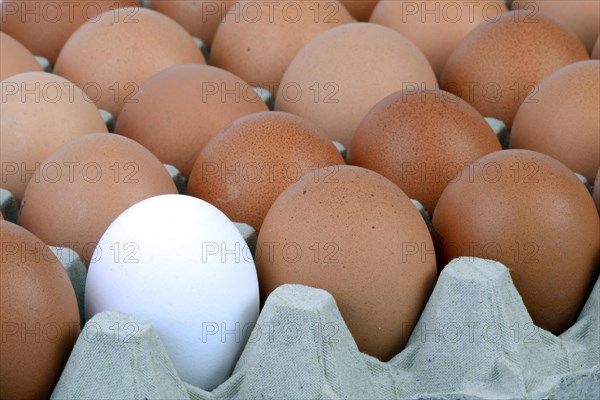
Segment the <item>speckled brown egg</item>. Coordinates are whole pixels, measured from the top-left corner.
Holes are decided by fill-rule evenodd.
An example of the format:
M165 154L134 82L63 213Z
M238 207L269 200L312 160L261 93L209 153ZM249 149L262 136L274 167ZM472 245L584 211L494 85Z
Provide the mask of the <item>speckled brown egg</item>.
M436 90L425 91L400 91L387 97L376 105L362 121L355 134L348 152L348 162L378 172L395 183L412 199L418 200L431 213L447 183L455 179L463 166L489 153L501 150L501 146L494 133L483 117L471 106L463 100L447 92Z
M225 126L236 119L249 114L268 110L266 105L251 86L233 74L215 67L203 65L178 65L157 74L144 83L129 103L125 105L117 121L116 132L136 140L155 154L162 162L176 166L185 176L189 175L199 152L209 139Z
M107 132L106 126L96 107L80 88L71 82L56 75L40 72L30 72L13 76L3 81L0 90L1 99L0 110L0 156L2 162L2 177L0 187L10 190L17 200L21 200L27 183L40 163L60 146L71 140L93 132Z
M359 123L374 105L388 95L402 89L426 87L435 87L437 83L434 73L426 58L416 46L402 35L388 28L368 23L354 23L340 26L323 33L317 37L301 50L290 65L282 80L276 100L275 109L300 115L316 123L330 138L348 146Z
M20 41L33 53L45 57L52 64L54 64L62 47L75 30L86 21L97 22L101 13L106 11L126 7L118 12L121 17L134 18L136 11L133 7L139 6L139 0L79 0L75 1L61 0L50 0L48 1L5 1L0 4L2 16L0 20L0 29Z
M64 46L57 60L54 72L78 84L99 107L111 112L116 118L124 104L130 102L133 95L139 90L139 86L152 75L171 66L179 64L204 64L205 61L201 51L187 31L167 16L148 9L139 8L131 15L115 10L105 12L95 22L89 21L85 23L72 35Z
M332 165L341 165L345 163L339 152L330 140L310 122L302 118L291 114L276 112L263 112L250 115L236 120L221 131L204 147L194 165L187 188L187 193L200 198L214 205L226 214L231 220L246 223L259 230L270 207L285 188L313 170Z
M339 0L342 4L357 21L368 21L374 9L378 5L379 0Z
M526 99L517 112L510 135L510 147L537 151L549 155L563 163L574 171L583 175L592 183L600 164L600 60L591 60L571 64L555 72L543 80L532 94Z
M228 70L253 85L263 87L275 94L279 83L290 62L302 47L319 34L338 25L351 22L352 18L345 8L336 0L312 0L293 2L244 0L235 2L224 17L215 35L211 49L210 64Z
M442 89L451 92L468 101L486 117L493 117L504 121L510 128L518 108L526 97L542 79L564 66L575 62L589 59L588 53L576 36L541 14L530 15L522 13L507 12L496 22L484 22L469 34L451 54L443 71L440 82Z
M177 190L170 176L158 159L142 146L127 138L114 134L99 133L87 135L67 143L51 154L39 167L27 186L19 214L18 223L35 234L46 243L54 246L69 247L76 251L88 265L97 243L104 232L116 217L132 205L144 199L161 194L176 194Z
M266 217L259 235L255 257L262 301L281 284L301 284L327 290L334 297L344 319L360 350L385 362L402 350L433 288L436 278L436 264L432 240L425 222L411 201L395 184L373 171L353 166L340 166L312 171L290 186L278 197Z
M510 269L512 279L535 325L558 334L571 327L585 301L600 258L600 222L589 192L572 171L558 161L543 154L527 150L505 150L482 157L473 166L463 169L460 178L448 185L439 200L432 219L443 264L459 256L474 256L499 261Z
M394 29L408 38L424 53L439 78L446 62L452 52L470 31L484 21L494 21L507 10L503 0L482 0L462 2L434 1L416 2L412 0L401 0L387 1L379 1L369 21Z
M591 53L591 58L596 60L600 59L600 36L598 36L598 38Z
M600 168L599 168L594 182L593 191L593 198L595 202L597 210L600 214Z
M80 328L79 311L73 287L62 265L49 248L38 238L23 228L7 221L0 221L0 252L2 260L0 264L0 323L2 327L2 355L0 359L0 374L2 378L1 398L6 399L34 399L49 398L79 334Z
M31 52L15 39L0 31L0 80L3 80L14 75L25 72L41 72L42 68Z

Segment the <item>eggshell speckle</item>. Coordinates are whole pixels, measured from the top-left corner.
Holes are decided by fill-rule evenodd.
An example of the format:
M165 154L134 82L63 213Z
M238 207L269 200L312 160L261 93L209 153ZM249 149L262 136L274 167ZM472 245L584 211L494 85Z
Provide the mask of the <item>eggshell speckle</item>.
M11 76L24 72L41 72L42 68L31 52L16 40L3 32L0 32L0 81Z

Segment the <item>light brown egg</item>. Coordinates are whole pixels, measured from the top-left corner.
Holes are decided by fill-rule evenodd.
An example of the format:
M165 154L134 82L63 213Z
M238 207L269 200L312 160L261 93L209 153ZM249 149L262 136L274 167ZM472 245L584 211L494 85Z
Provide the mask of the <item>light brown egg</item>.
M417 47L402 35L388 28L368 23L355 23L337 27L321 34L301 50L290 65L281 82L275 104L276 110L297 114L312 121L332 139L348 146L359 123L374 105L388 95L402 89L426 87L435 87L437 83L434 73L425 57Z
M162 162L176 166L185 176L189 175L199 152L208 140L228 124L238 118L249 114L268 110L266 105L251 86L233 74L215 67L203 65L178 65L157 74L145 82L140 89L124 107L117 121L115 132L131 138L143 145L155 154Z
M0 108L0 156L2 163L2 177L0 187L7 189L20 201L29 180L33 175L37 166L57 148L71 140L93 132L107 132L106 126L96 107L85 94L74 84L59 76L41 72L32 72L16 75L2 81L0 91L1 100Z
M393 183L375 172L352 166L340 166L312 171L290 186L279 196L265 218L258 240L255 258L262 301L281 284L301 284L327 290L334 297L344 319L360 350L385 362L402 350L433 288L436 278L436 264L432 240L425 222L408 197Z
M25 72L41 72L42 68L31 52L15 39L0 31L0 81L17 74Z
M339 0L342 4L350 13L356 20L365 22L368 21L374 9L378 5L379 0Z
M116 10L104 12L95 22L90 21L85 23L72 35L64 46L57 60L54 72L78 84L99 107L111 112L116 118L125 103L130 102L133 95L139 90L139 86L152 75L171 66L179 64L205 64L204 57L192 38L182 27L169 18L157 12L139 7L133 15Z
M209 141L198 156L190 177L187 188L187 193L211 203L225 213L231 220L246 223L259 231L265 216L275 200L288 186L314 170L328 166L345 164L339 152L330 140L310 122L302 118L291 114L276 112L262 112L243 117L231 123Z
M436 90L426 91L399 91L387 97L376 105L361 122L354 136L348 152L348 163L377 171L395 183L412 199L418 200L428 211L432 212L442 192L448 183L455 179L462 167L489 153L501 150L501 145L494 133L483 117L471 106L463 100L447 92Z
M501 14L507 10L503 0L483 0L460 2L454 2L433 0L418 2L411 0L398 0L388 1L384 0L379 2L372 15L370 21L394 29L408 38L424 53L439 78L446 62L452 52L464 38L470 32L483 21L493 21L498 19Z
M600 59L600 36L598 36L598 39L597 39L591 54L591 58L596 60Z
M2 378L2 390L1 395L3 399L34 399L49 398L80 332L80 323L78 306L73 287L62 265L49 248L38 238L18 225L5 221L0 221L0 252L2 260L0 264L0 323L2 327L2 355L0 359L0 374Z
M319 34L338 25L351 22L352 18L345 8L336 0L309 0L298 2L251 0L242 0L234 3L225 16L215 35L211 49L210 64L228 70L253 85L263 87L275 94L279 83L290 62L302 47Z
M599 168L594 182L593 191L593 198L596 205L596 207L600 215L600 168Z
M593 181L600 164L600 60L590 60L572 64L560 69L544 79L523 103L517 112L510 135L510 148L534 150L548 155L562 162L572 170L585 176L589 182Z
M471 32L452 53L447 62L440 80L441 88L455 94L469 102L485 117L492 117L502 120L510 128L518 108L526 97L542 79L564 66L575 62L589 59L587 51L575 35L567 31L553 21L540 14L530 15L523 13L508 12L502 15L497 22L484 22Z
M446 187L437 205L432 220L443 265L460 256L473 256L499 261L510 269L512 278L534 323L544 329L559 334L572 325L585 301L600 258L600 222L589 192L572 171L558 161L543 154L526 150L505 150L484 156L473 165L462 170L460 177Z
M61 0L48 0L46 1L5 1L0 3L2 18L0 18L0 29L23 43L32 53L45 57L50 63L54 64L62 47L75 30L86 21L98 22L100 13L122 7L129 7L118 11L121 17L134 16L136 12L133 8L139 6L139 0L79 0L75 1Z
M145 148L133 141L119 135L118 134L90 134L67 143L51 154L40 166L27 186L19 214L18 223L35 234L46 243L54 246L69 247L76 251L88 265L98 241L113 220L129 207L142 200L157 195L178 193L175 185L163 165ZM98 257L114 256L101 253Z

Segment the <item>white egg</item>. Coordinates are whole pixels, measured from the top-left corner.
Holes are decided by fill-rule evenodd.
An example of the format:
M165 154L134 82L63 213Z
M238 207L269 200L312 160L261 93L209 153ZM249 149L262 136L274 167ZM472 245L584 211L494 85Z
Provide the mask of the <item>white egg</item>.
M149 319L157 330L182 380L206 390L212 390L229 377L258 317L259 309L259 293L257 275L253 259L243 238L232 222L219 210L205 201L184 195L163 195L150 198L135 204L120 215L104 233L93 256L89 269L85 294L85 312L87 321L101 311L119 311L133 314ZM133 333L136 327L120 326L114 328Z

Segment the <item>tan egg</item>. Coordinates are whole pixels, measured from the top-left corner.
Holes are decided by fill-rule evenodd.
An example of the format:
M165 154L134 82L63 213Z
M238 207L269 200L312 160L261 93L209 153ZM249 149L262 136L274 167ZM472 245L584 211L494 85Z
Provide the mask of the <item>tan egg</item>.
M379 0L339 0L342 4L350 13L356 20L361 21L368 21L374 9L378 5Z
M496 21L501 14L507 10L503 0L482 0L462 2L454 2L433 0L421 2L417 2L410 0L383 0L378 3L371 17L370 21L393 29L404 35L415 44L425 55L432 66L437 76L439 77L448 58L452 52L464 38L470 32L483 21Z
M258 238L255 260L258 274L262 302L275 289L283 284L301 284L326 290L333 295L344 319L360 350L385 362L402 350L434 286L437 272L432 240L425 222L408 197L393 183L375 172L352 166L338 166L314 171L290 186L281 194L267 214Z
M18 225L5 221L0 221L1 262L0 267L0 323L2 327L2 355L0 359L0 374L2 378L2 393L2 399L49 398L80 332L79 312L74 290L65 270L51 250L38 238Z
M332 139L348 146L354 133L360 122L374 105L388 95L402 89L426 87L435 87L437 83L434 73L425 57L417 47L402 35L388 28L368 23L355 23L341 26L330 30L320 35L301 50L290 65L281 82L275 104L276 110L296 114L312 121Z
M185 176L189 175L199 152L208 140L228 124L236 119L249 114L268 110L266 105L251 86L231 73L211 66L201 65L179 65L158 73L143 84L140 89L125 106L117 121L115 131L140 143L154 153L162 162L176 166Z
M102 12L116 9L120 7L130 7L119 11L123 17L136 13L132 7L140 6L138 0L79 0L75 1L61 0L48 0L46 1L5 1L0 3L2 18L0 18L0 29L20 41L33 53L47 58L50 63L54 64L62 47L74 31L86 21L96 22Z
M144 6L168 16L177 22L188 31L191 35L201 39L209 48L215 33L222 19L230 5L234 3L234 0L210 0L188 1L166 0L149 0L144 2Z
M4 220L4 217L1 211L0 213L0 220Z
M141 200L161 194L177 194L176 187L163 165L146 149L130 139L114 134L91 134L69 142L51 154L39 167L27 186L19 214L18 223L35 234L46 243L54 246L69 247L76 251L88 265L98 241L113 220L129 207ZM97 257L114 256L100 253Z
M510 269L511 276L534 323L558 335L571 326L576 319L586 299L600 259L600 220L589 192L572 171L555 159L537 152L525 150L505 150L482 157L472 166L464 168L458 179L447 186L438 202L432 220L443 265L460 256L472 256L499 261Z
M135 8L133 13L120 12L119 9L105 12L94 22L90 21L83 24L69 39L63 48L57 60L54 72L78 84L99 107L111 112L116 118L125 103L129 102L142 83L157 72L177 64L205 64L204 57L191 36L179 25L169 18L157 12L142 8Z
M525 13L542 13L552 17L578 36L590 53L600 32L600 3L596 0L514 0L511 5L511 10L520 10Z
M544 79L523 103L517 112L510 135L510 148L527 149L546 154L562 162L572 170L585 176L589 182L593 181L600 164L600 60L590 60L572 64L558 70Z
M598 39L597 39L591 54L591 58L596 60L600 59L600 36L598 36Z
M275 200L288 186L314 170L328 166L345 164L339 152L330 140L310 122L298 116L277 112L262 112L243 117L231 123L209 141L198 156L190 177L187 188L187 194L200 198L214 205L226 214L231 220L246 223L260 231L265 216Z
M599 168L594 182L593 191L593 198L596 205L596 207L600 215L600 168Z
M395 183L412 199L416 199L431 213L446 185L456 178L462 167L489 153L501 150L501 146L494 133L483 117L471 106L463 100L447 92L435 90L413 92L401 91L387 97L376 105L362 121L355 134L348 152L348 163L377 171Z
M41 72L42 68L31 52L16 40L4 33L0 31L0 81L14 75L25 72Z
M2 178L0 186L11 191L17 201L21 200L27 183L34 174L36 167L54 151L61 146L71 140L93 132L107 132L106 126L97 108L84 93L74 84L59 76L41 72L32 72L16 75L2 81L0 91L1 100L0 107L0 157L2 161Z
M210 64L228 70L253 85L263 87L275 94L279 83L290 62L302 47L319 34L338 25L351 22L352 18L345 8L336 0L307 0L298 2L251 0L242 0L234 3L225 16L215 35L211 49Z

